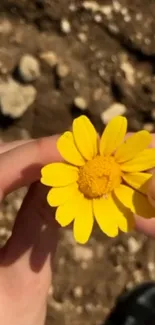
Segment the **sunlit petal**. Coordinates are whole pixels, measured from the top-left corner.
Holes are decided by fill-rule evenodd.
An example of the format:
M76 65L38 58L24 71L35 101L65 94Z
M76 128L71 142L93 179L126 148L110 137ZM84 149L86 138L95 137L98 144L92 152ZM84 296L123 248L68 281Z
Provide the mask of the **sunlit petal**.
M87 117L83 115L77 118L73 121L73 134L76 145L78 149L81 154L86 160L90 160L94 158L97 154L98 150L98 136L96 131L93 125Z
M109 195L109 198L104 198L94 199L93 202L93 207L95 218L100 228L104 233L110 237L116 237L118 234L118 227L117 218L120 214L120 213L116 206L113 202L112 198Z
M64 163L53 163L47 165L42 168L41 173L42 177L41 178L41 183L45 185L50 186L59 187L68 185L77 181L78 177L78 168L68 165Z
M129 161L121 165L121 170L127 172L136 172L148 170L154 167L155 167L155 149L147 149L137 155L136 156L136 157Z
M147 173L138 172L136 173L124 173L122 174L122 178L123 178L125 182L133 188L144 194L147 194L149 180L151 179L152 175L153 174Z
M50 206L55 207L63 204L73 197L74 195L75 197L78 193L78 187L77 183L74 183L64 187L59 187L53 188L49 191L47 196L47 200Z
M85 196L81 196L81 201L80 199L79 205L76 212L76 216L74 222L73 231L74 237L76 241L77 242L81 244L85 244L88 240L92 232L94 221L92 205L92 201L85 198L83 197Z
M120 185L119 187L114 190L115 194L119 201L123 203L126 207L131 209L134 213L145 218L151 218L155 217L155 210L151 205L148 200L147 196L144 195L133 189L129 187L124 185Z
M84 159L78 150L75 144L75 143L72 132L67 131L62 135L60 137L57 142L57 146L58 150L63 158L64 158L64 160L76 166L80 166L84 165L85 161Z
M68 201L64 204L58 207L56 211L56 216L55 218L58 223L63 227L65 227L71 223L74 219L76 216L77 207L79 206L81 197L81 195L80 193L75 196L73 196L71 200Z
M134 158L138 154L147 148L150 144L152 140L152 138L151 134L147 131L145 129L134 134L127 138L125 142L116 150L115 157L117 162L122 163L126 162Z
M118 117L115 117L109 122L104 131L101 137L100 144L100 154L103 155L108 155L112 154L123 141L126 133L127 125L127 120L125 117L121 116L116 116Z

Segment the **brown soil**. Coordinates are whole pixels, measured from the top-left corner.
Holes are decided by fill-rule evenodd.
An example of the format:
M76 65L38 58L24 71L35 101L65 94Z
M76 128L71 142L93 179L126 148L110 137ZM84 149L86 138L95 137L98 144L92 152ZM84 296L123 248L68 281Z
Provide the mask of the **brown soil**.
M17 138L36 137L62 132L70 127L73 117L80 115L82 111L74 106L74 98L81 95L88 104L88 108L83 112L91 118L100 133L103 129L104 125L100 115L114 102L126 105L126 115L129 121L129 129L133 131L145 128L154 131L155 107L155 66L154 62L155 50L155 2L150 0L115 0L98 1L98 10L86 9L85 0L32 0L0 0L0 75L3 79L9 76L17 77L15 73L20 57L27 53L31 54L40 61L41 69L41 77L32 84L37 89L37 97L35 102L18 121L11 121L1 116L0 121L2 139L12 140ZM142 235L134 233L127 236L120 236L114 240L108 239L96 229L87 246L76 245L69 230L63 232L57 257L54 283L50 290L47 320L47 325L93 325L102 323L119 294L124 290L132 287L137 283L150 279L155 279L155 253L153 240L147 238ZM0 233L2 243L9 234L9 230L23 193L19 192L8 197L3 204L2 214L0 222L2 227L8 231ZM40 52L54 51L60 61L68 67L69 73L64 77L58 76L56 70L51 68L40 59ZM68 19L71 29L67 35L61 29L61 22L63 18ZM105 6L103 11L100 6Z

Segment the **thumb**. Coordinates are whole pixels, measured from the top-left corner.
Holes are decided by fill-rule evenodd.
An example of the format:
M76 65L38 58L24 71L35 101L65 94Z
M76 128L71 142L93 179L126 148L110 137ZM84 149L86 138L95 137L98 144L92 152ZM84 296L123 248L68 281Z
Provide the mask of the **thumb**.
M0 201L7 194L19 188L24 186L28 186L35 181L39 180L40 176L40 170L42 166L48 163L56 161L60 161L61 157L57 150L56 145L57 140L58 136L50 136L52 137L43 138L31 141L27 143L19 145L16 147L0 154Z
M155 236L155 218L151 219L145 219L140 216L135 216L136 225L136 229L144 234L154 238ZM154 173L149 183L148 188L148 198L152 206L155 207L155 175Z

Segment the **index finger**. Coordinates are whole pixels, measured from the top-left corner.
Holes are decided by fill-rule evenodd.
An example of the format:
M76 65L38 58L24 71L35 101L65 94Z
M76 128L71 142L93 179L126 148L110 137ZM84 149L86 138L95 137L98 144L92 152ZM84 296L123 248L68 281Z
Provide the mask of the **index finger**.
M52 137L43 138L35 140L19 146L0 155L0 200L3 196L16 189L24 186L29 185L34 182L40 178L40 170L42 166L48 163L53 162L60 161L61 159L60 155L57 150L56 145L57 140L59 136L50 136Z

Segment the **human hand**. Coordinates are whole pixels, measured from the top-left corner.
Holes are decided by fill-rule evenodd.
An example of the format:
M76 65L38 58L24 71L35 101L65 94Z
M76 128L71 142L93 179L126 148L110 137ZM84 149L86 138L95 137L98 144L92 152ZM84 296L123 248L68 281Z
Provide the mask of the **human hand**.
M43 325L46 313L46 303L48 291L52 278L53 261L58 239L58 226L54 219L54 211L46 204L46 188L37 181L40 179L40 170L42 166L50 162L57 161L61 159L56 149L56 136L43 139L28 141L27 143L21 141L9 144L0 145L0 185L1 183L0 195L1 201L5 195L23 186L33 184L30 189L17 216L12 235L6 245L0 252L0 319L3 325ZM155 236L155 220L147 220L140 217L136 217L136 225L137 229L149 235ZM150 183L149 194L149 199L155 196L155 175Z
M139 216L135 216L136 226L137 231L144 233L146 235L153 237L155 237L155 218L153 219L145 219ZM155 174L154 170L152 171L153 175L148 187L148 198L151 204L155 207ZM153 148L155 148L155 134L152 134L153 138L151 146Z
M141 232L151 237L155 237L155 218L151 219L145 219L139 216L135 216L136 226L137 231ZM153 176L150 182L148 189L148 198L153 207L155 208L155 173L153 173Z
M56 149L56 136L43 139L25 142L21 141L0 145L0 201L7 194L23 186L33 184L30 189L17 216L12 235L5 246L0 252L0 323L7 325L43 325L46 313L46 303L49 287L51 283L52 273L52 266L58 238L58 226L52 216L52 209L46 204L46 188L36 181L40 179L40 170L43 165L48 163L60 160L60 157Z

